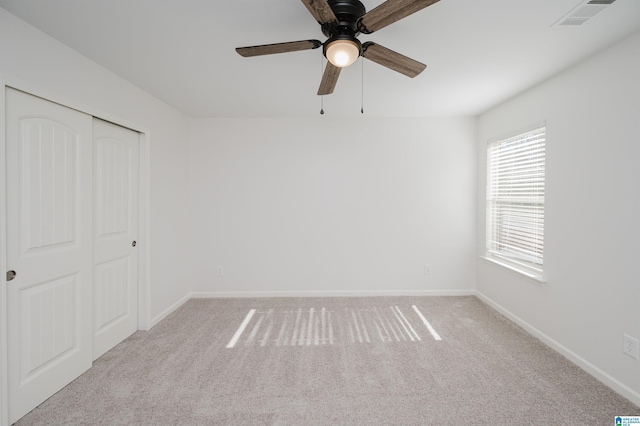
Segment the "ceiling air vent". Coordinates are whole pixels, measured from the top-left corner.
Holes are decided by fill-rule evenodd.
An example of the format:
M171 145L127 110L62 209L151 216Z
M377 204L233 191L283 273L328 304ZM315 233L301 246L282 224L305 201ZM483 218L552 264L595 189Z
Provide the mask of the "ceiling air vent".
M583 24L605 9L616 0L584 0L569 12L553 24L552 26L568 27L579 26Z

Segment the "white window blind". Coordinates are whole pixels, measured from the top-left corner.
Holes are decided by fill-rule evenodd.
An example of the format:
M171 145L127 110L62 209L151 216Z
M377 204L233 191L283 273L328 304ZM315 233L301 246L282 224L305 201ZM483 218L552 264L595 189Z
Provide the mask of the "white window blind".
M487 157L487 256L514 262L538 271L542 271L544 248L544 209L545 187L545 153L546 127L542 124L529 131L515 136L489 143Z

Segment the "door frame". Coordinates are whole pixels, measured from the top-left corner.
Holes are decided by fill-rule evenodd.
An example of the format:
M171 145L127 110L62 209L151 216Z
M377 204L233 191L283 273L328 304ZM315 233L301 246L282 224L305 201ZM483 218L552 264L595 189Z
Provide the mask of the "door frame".
M139 135L139 224L138 247L140 251L138 258L138 330L147 330L151 327L150 306L151 295L150 268L150 206L149 202L150 186L150 129L138 123L134 123L63 96L20 81L12 81L0 75L0 162L4 171L6 162L6 88L10 87L112 123L136 131ZM0 426L8 425L8 392L7 325L7 285L5 272L7 271L6 242L6 171L0 174L0 242Z

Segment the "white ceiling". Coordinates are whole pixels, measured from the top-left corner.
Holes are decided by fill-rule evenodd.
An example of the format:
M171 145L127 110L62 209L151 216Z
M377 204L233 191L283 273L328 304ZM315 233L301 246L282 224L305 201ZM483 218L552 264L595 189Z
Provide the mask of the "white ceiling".
M319 114L321 99L316 94L322 73L321 49L249 58L243 58L234 51L236 47L310 39L326 40L319 27L300 0L0 0L0 6L190 116L313 116ZM582 1L578 0L442 0L438 3L372 34L359 36L362 42L370 40L427 64L427 69L413 80L365 59L363 85L361 61L343 70L334 93L322 98L327 116L359 116L363 86L365 116L474 116L530 87L640 29L640 0L618 0L585 24L572 28L551 26ZM369 11L382 0L361 0Z

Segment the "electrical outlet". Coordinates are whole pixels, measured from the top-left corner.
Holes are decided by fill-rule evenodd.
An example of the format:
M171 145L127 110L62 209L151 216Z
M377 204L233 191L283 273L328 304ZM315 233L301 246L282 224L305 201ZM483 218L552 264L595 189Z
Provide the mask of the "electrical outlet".
M219 276L223 276L224 274L224 267L222 266L217 266L216 269L216 275Z
M431 273L431 265L429 264L425 264L424 267L424 274L426 275L430 275Z
M639 343L638 339L632 337L624 333L624 341L623 352L628 355L636 359L640 358L639 357Z

